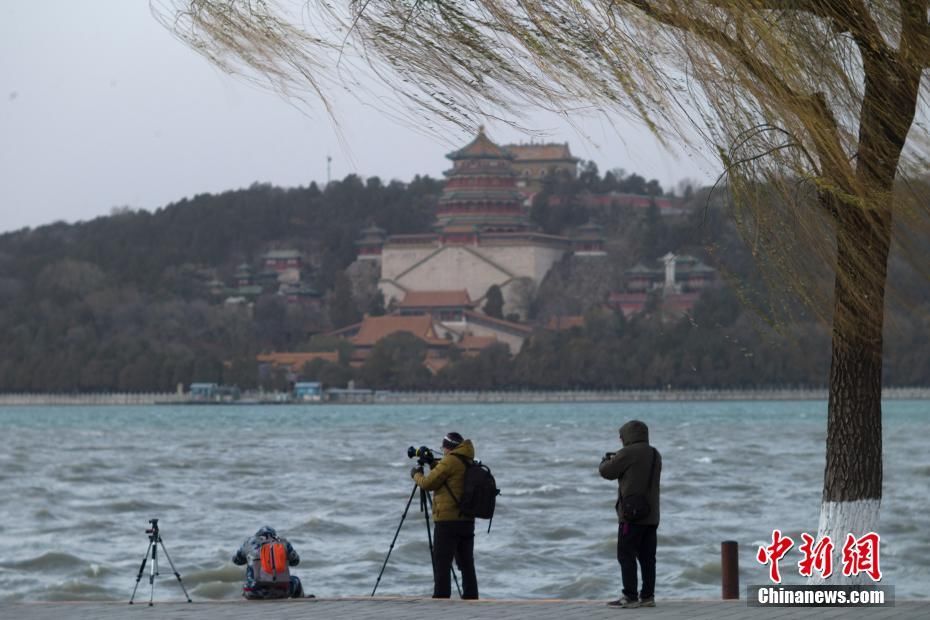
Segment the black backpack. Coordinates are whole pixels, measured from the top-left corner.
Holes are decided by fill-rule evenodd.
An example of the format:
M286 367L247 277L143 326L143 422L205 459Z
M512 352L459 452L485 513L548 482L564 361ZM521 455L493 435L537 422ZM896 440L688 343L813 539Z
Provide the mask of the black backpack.
M454 454L465 464L464 487L462 499L457 499L448 486L447 488L458 506L461 514L468 517L493 520L497 497L501 492L496 486L496 482L489 468L479 461L473 460L458 454ZM489 522L488 532L492 524Z

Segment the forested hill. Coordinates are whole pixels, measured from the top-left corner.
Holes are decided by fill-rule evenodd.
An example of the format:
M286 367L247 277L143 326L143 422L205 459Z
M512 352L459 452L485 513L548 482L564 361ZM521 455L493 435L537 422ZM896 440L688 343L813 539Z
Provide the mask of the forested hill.
M238 263L257 265L262 253L275 248L294 248L304 253L306 283L324 293L332 288L335 277L355 258L359 229L372 222L391 233L428 231L433 220L433 206L443 184L436 180L421 176L406 184L349 176L320 190L317 186L285 190L262 184L217 195L199 195L151 212L120 209L113 215L71 225L60 223L0 235L0 391L50 391L171 389L196 377L215 378L226 361L241 369L243 382L255 382L249 363L261 349L294 347L304 341L305 327L320 329L326 322L292 312L273 297L257 301L252 318L209 300L205 283L214 279L230 283Z
M184 282L185 271L205 267L219 269L219 275L231 275L237 264L254 260L271 246L296 248L315 261L318 288L331 288L333 274L354 260L359 229L368 223L375 223L390 233L428 231L433 220L432 209L442 183L427 177L418 177L408 184L395 182L385 185L377 177L364 181L353 175L329 185L323 192L313 183L309 188L283 189L261 184L217 195L203 194L151 212L116 209L113 215L71 225L60 223L0 236L0 273L4 279L3 292L42 296L53 291L40 287L49 279L57 262L67 260L81 264L90 279L102 278L107 286L131 286L140 291L190 298L190 283Z
M307 350L319 345L312 335L347 323L371 308L352 296L344 270L356 257L359 230L374 223L391 234L430 231L442 181L421 177L404 184L350 176L325 187L286 189L256 184L248 189L186 199L153 212L119 209L111 215L71 225L60 223L0 235L0 391L164 391L202 379L253 388L258 383L255 354L270 350ZM749 387L775 385L824 385L829 361L829 340L825 326L802 322L785 325L776 333L740 304L729 286L703 298L691 316L671 324L650 316L629 320L603 314L603 299L574 298L574 311L588 314L588 326L559 333L540 331L513 360L493 346L476 358L456 360L435 377L413 363L409 377L386 369L315 368L316 377L340 382L350 378L373 387L434 389L467 388ZM531 216L544 231L563 234L590 220L604 225L615 275L639 261L674 251L726 262L737 276L751 278L750 260L721 207L695 191L689 215L663 219L656 208L597 210L576 199L586 192L638 192L661 196L661 186L636 175L601 174L588 165L577 180L548 185L539 198L559 195L557 207L537 199ZM234 286L237 270L242 263L260 269L260 256L272 249L297 249L304 257L301 284L320 292L321 307L296 305L273 293L259 295L251 308L227 305L212 285ZM925 296L906 309L892 312L885 374L891 385L930 385L930 314ZM564 290L556 279L541 290L534 306L539 310L563 303ZM399 359L403 345L384 359Z

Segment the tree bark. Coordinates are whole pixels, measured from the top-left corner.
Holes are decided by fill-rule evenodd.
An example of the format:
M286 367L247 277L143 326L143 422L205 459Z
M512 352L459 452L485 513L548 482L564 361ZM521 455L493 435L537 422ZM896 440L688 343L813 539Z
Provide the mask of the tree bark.
M827 456L823 502L839 502L881 498L882 477L881 406L882 366L882 330L887 258L890 244L890 214L880 223L864 221L863 214L857 210L842 215L838 237L838 274L836 278L828 414ZM873 271L867 276L860 275L862 262L867 260Z
M878 530L883 477L881 404L884 302L893 217L894 184L901 153L915 113L921 69L900 64L895 57L864 54L865 90L861 113L856 175L863 204L842 204L835 211L837 254L824 488L818 538L830 537L838 553L848 533L858 537ZM844 577L838 569L828 581L832 583L861 583L864 576Z
M861 211L849 210L838 217L838 269L835 291L824 486L818 538L831 537L837 554L849 532L858 538L869 532L877 532L882 492L882 331L886 268L890 242L891 216L887 216L876 231L876 222L868 222ZM838 569L828 581L832 583L859 583L862 577L844 577ZM863 260L868 260L874 270L866 277L859 274Z

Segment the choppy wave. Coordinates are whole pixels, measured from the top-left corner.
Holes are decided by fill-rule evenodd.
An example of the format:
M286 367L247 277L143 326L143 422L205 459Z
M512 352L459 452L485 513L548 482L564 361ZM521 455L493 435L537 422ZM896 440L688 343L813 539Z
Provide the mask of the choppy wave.
M517 489L509 491L507 495L522 496L553 495L562 491L562 487L555 484L545 484L532 488Z
M83 510L92 514L108 514L129 513L163 511L177 510L180 506L173 504L163 504L140 499L123 499L121 500L103 502L84 506Z
M697 583L711 585L719 585L721 577L721 568L719 562L708 562L700 565L687 567L679 572L677 576L679 580L685 583Z
M604 598L604 591L616 592L618 584L617 580L604 577L590 576L584 576L564 581L553 581L536 588L530 592L533 596L549 598L570 599L581 599Z
M81 410L56 408L0 409L0 431L6 440L0 475L8 501L0 527L0 600L127 600L149 541L144 531L150 518L159 518L166 548L194 599L238 599L244 570L228 561L241 542L267 523L289 538L303 558L295 571L317 596L368 595L386 557L411 490L407 445L434 445L452 428L473 438L480 458L492 468L502 492L490 535L483 520L476 527L475 549L482 595L492 598L553 597L603 599L616 597L620 575L616 559L616 483L599 478L595 469L602 452L616 449L616 429L624 419L645 419L663 458L662 524L659 529L658 588L662 598L719 597L719 541L733 539L741 543L742 577L746 583L764 582L766 569L751 556L757 546L769 544L775 527L799 541L800 532L816 532L821 500L825 412L810 403L621 404L398 407L387 406L243 407L214 409L118 407ZM921 517L930 513L930 497L924 490L930 471L922 441L930 432L924 405L896 402L885 405L886 446L882 530L884 582L895 585L898 598L926 597L925 584L930 581L930 554ZM425 522L415 497L397 536L379 593L423 596L431 591L431 572ZM170 566L159 547L160 575L155 600L183 600ZM377 451L367 449L373 434L379 436ZM287 434L263 432L270 428L288 428ZM157 431L156 443L141 439Z
M86 578L93 579L98 579L117 573L113 569L107 566L93 563L86 565L83 574Z
M241 596L242 589L240 577L237 583L212 582L199 584L187 590L193 599L223 600L237 598Z
M73 555L61 552L47 552L40 555L22 560L6 561L0 562L1 567L25 571L65 571L83 567L87 565L87 561Z
M303 530L309 531L318 536L333 535L350 535L359 533L359 528L353 526L342 522L314 517L302 523L299 527Z
M202 584L217 582L226 583L241 583L245 569L243 567L234 565L230 563L218 567L190 572L183 575L184 583L194 586Z
M86 579L73 579L49 586L41 592L41 600L50 601L111 601L123 599L113 589ZM126 593L127 601L131 590Z
M559 527L551 530L544 530L541 534L541 538L545 540L558 540L579 539L584 537L584 532L579 529L568 527Z
M35 519L42 521L47 520L55 518L53 514L48 508L41 508L36 510L33 515Z

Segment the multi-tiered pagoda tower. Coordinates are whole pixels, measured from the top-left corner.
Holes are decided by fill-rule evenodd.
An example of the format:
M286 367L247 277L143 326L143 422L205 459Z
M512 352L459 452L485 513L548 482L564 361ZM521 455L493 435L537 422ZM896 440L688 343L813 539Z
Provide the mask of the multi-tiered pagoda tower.
M468 297L480 308L490 287L497 284L503 293L505 314L516 313L525 317L528 304L551 267L564 256L574 250L572 238L541 234L530 223L526 206L527 198L518 186L519 178L513 167L514 155L490 140L482 128L475 139L465 147L447 155L453 165L446 173L447 181L437 206L435 232L430 234L394 235L380 241L368 229L359 243L360 257L380 261L381 276L378 285L387 303L401 303L410 292L467 291Z
M451 242L459 233L518 232L530 229L524 205L525 196L517 189L517 178L512 165L514 156L488 139L482 127L472 143L446 156L454 163L452 169L446 171L447 181L437 207L437 229Z

